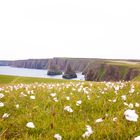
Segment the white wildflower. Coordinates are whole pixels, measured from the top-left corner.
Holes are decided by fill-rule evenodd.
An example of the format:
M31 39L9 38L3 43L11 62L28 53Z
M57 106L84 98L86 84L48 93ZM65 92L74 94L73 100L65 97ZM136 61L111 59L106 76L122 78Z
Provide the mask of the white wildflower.
M1 88L0 87L0 91L3 91L5 89Z
M140 140L140 136L138 136L133 139L135 140Z
M58 102L58 98L56 97L55 97L52 99L56 102Z
M4 96L4 94L2 93L0 93L0 98L3 98Z
M132 87L129 91L129 93L134 93L135 89L133 88Z
M88 95L87 94L87 99L90 100L90 96Z
M68 96L67 95L66 100L70 100L70 97Z
M136 122L138 118L138 116L135 111L136 110L131 110L129 109L124 112L125 117L127 120Z
M117 96L118 92L118 91L114 91L114 92Z
M81 136L84 138L88 138L92 133L93 135L93 131L91 127L92 126L86 125L86 132Z
M102 120L104 119L100 118L96 120L95 123L99 123L104 121Z
M20 95L20 97L26 97L27 95L25 93L21 92Z
M56 93L51 93L50 96L55 97L56 95Z
M11 115L7 113L4 113L2 117L4 119L9 117Z
M59 134L55 134L54 137L55 138L58 140L62 140L62 136Z
M135 103L135 107L140 107L140 104L139 103Z
M30 99L35 100L35 96L31 95L30 98Z
M126 102L122 103L126 106L128 106L128 104Z
M118 100L115 99L111 101L113 102L114 103Z
M114 117L113 120L115 123L117 121L117 117Z
M4 107L4 103L0 102L0 107Z
M106 113L105 116L108 117L110 115Z
M80 100L76 102L76 105L79 106L82 104L82 101Z
M128 106L131 110L134 106L131 102Z
M121 96L122 100L126 101L126 95L123 95Z
M35 126L33 122L28 122L26 125L26 127L31 128L35 128Z
M120 89L119 86L115 86L114 88L116 92L117 91Z
M102 91L101 94L104 94L106 92Z
M16 104L16 108L18 109L19 108L19 104Z
M69 112L72 113L73 111L70 106L66 106L65 108L64 106L64 110Z

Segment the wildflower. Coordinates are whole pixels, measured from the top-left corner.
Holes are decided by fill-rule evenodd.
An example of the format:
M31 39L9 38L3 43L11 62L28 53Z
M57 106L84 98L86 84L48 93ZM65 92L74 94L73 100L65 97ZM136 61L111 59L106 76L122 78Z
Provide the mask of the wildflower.
M81 105L82 101L80 100L76 102L76 105L79 106Z
M59 134L55 134L54 137L55 138L58 140L62 140L62 136Z
M20 97L26 97L27 95L22 92L20 93Z
M88 95L87 94L87 99L90 100L90 96Z
M70 100L70 97L68 96L67 95L66 100Z
M28 122L26 125L26 127L31 128L35 128L35 126L33 122Z
M110 115L106 113L105 116L106 117L108 117Z
M104 94L106 92L102 91L101 94Z
M73 111L70 106L66 106L65 108L64 106L64 110L69 112L72 113Z
M114 87L116 92L117 91L119 90L119 86L116 86Z
M133 88L132 87L129 91L129 93L134 93L135 89Z
M51 93L50 96L55 97L56 95L56 93Z
M124 104L125 106L129 106L128 105L125 101Z
M0 102L0 107L4 107L4 103Z
M2 117L3 119L8 118L10 114L6 113L4 113Z
M92 133L93 135L93 131L91 127L92 126L86 125L86 132L81 136L84 138L88 138Z
M3 98L4 96L4 94L2 93L0 93L0 98Z
M30 99L35 100L35 96L31 95L33 96L30 96Z
M113 102L114 103L118 100L115 99L111 101Z
M132 103L131 103L127 106L131 109L134 107Z
M140 140L140 136L138 136L133 139L135 140Z
M113 120L115 123L117 121L117 117L114 117Z
M118 91L114 91L114 92L117 96L118 92Z
M123 95L121 96L122 100L126 101L126 95Z
M138 116L135 111L136 110L131 110L129 109L124 112L125 117L127 120L136 122L138 118Z
M102 120L104 119L100 118L96 120L95 123L99 123L104 121Z
M16 108L18 109L19 108L19 104L16 104Z
M140 107L140 104L139 103L135 103L135 107Z
M55 97L52 99L56 102L58 102L58 101L57 97Z

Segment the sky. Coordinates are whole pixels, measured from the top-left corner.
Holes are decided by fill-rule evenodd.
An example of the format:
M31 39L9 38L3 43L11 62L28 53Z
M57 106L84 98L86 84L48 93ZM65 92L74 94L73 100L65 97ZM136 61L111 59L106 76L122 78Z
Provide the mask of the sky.
M140 0L23 0L1 0L0 3L0 60L14 60L21 59L40 58L63 57L102 58L129 59L140 59Z

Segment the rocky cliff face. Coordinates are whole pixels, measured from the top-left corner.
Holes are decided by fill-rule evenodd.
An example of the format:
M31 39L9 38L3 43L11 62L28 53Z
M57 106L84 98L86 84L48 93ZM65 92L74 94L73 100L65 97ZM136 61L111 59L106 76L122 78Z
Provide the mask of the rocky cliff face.
M137 68L133 68L126 66L113 65L109 64L94 64L93 66L93 63L91 67L91 65L86 69L84 73L85 76L85 80L90 81L118 81L122 80L127 81L131 80L140 74L140 72Z
M122 65L115 65L107 63L115 60L113 60L95 59L85 58L55 58L51 59L32 59L26 60L8 61L0 61L0 65L2 65L27 68L42 69L48 69L51 71L55 69L56 70L66 71L67 64L71 64L70 65L73 69L74 72L81 72L85 75L85 79L91 81L109 81L130 80L139 75L140 75L140 73L138 69L131 65L130 66ZM140 61L136 60L125 60L127 63L127 61L132 63L133 62L140 62ZM54 61L52 62L55 63L56 67L55 66L51 66L51 69L49 63L50 61ZM117 61L121 62L123 60L117 60ZM139 68L140 70L140 65Z
M6 61L2 60L4 61L1 60L0 62L0 66L8 66L10 62L11 63L13 61Z
M27 60L21 60L13 61L9 63L10 66L19 67L25 68L38 69L46 69L49 61L49 59L29 59Z
M64 71L66 68L67 63L68 63L74 68L72 69L78 72L79 72L83 71L86 66L91 59L85 59L81 58L83 59L77 58L54 58L52 59L37 59L21 60L13 61L7 64L10 66L19 67L27 68L40 69L48 69L49 67L49 61L53 61L56 65L60 67L60 70Z

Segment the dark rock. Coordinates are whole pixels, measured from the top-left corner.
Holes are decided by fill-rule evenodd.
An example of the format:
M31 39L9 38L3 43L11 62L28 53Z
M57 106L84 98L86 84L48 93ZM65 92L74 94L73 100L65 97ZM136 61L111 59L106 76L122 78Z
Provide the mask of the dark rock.
M77 77L76 72L73 70L70 64L71 63L68 63L65 71L62 77L66 79L78 78Z
M59 67L56 63L55 61L51 60L50 59L49 63L47 75L53 75L51 76L56 75L61 75L62 73L62 72Z

